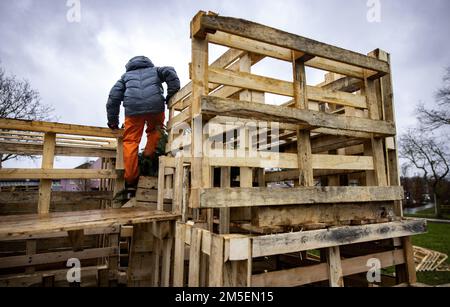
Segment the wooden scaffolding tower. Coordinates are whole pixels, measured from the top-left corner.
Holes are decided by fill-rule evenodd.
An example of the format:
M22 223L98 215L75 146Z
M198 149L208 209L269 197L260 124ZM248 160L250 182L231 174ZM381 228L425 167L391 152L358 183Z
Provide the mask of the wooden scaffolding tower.
M179 286L295 286L325 282L332 286L342 286L357 283L370 284L365 278L370 260L376 259L381 268L395 267L396 279L389 284L416 283L416 278L410 236L426 232L426 222L402 219L403 192L399 182L393 97L389 54L379 49L364 55L245 20L199 12L191 22L192 60L190 67L191 82L171 99L170 108L168 156L161 158L158 188L158 207L162 211L165 195L172 194L174 211L182 216L176 227L173 284ZM252 69L268 57L292 65L292 74L284 80L253 74ZM326 72L325 81L314 86L307 82L307 72L310 68ZM210 43L230 48L214 62L209 62ZM282 103L269 103L270 94L285 97Z

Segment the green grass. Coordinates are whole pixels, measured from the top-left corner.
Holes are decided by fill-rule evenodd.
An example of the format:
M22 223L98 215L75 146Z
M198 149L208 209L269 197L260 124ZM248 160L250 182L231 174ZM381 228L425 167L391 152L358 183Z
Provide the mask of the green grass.
M431 219L435 219L436 218L435 213L435 209L433 208L429 208L418 212L414 214L405 214L405 216L410 217L427 218ZM446 213L444 213L442 217L442 219L450 220L450 214Z
M414 236L412 240L413 245L422 247L426 248L450 255L450 224L432 223L428 223L428 233L422 235ZM450 283L450 272L417 272L418 282L433 285L447 284ZM447 259L447 263L450 263L450 259Z

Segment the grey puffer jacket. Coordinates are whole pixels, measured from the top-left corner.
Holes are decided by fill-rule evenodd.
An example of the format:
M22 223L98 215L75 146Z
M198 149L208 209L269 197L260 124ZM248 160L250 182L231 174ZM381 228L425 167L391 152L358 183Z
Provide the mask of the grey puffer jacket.
M109 124L119 124L119 120L120 106L122 101L125 108L125 116L132 116L153 113L161 113L165 111L165 102L169 100L180 88L180 81L174 68L172 67L155 67L151 60L144 56L138 56L131 59L126 66L126 72L111 90L108 101L106 106ZM167 92L167 99L163 97L164 91L162 85L165 81L168 87Z

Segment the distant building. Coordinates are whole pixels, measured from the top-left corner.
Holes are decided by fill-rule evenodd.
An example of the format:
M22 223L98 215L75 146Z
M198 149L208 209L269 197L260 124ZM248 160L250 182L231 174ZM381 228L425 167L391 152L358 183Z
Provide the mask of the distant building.
M100 187L100 179L64 179L62 180L58 180L53 182L52 190L57 191L64 191L68 192L81 191L98 191ZM99 159L95 161L90 161L82 164L74 169L101 169L102 165L102 161L103 160Z

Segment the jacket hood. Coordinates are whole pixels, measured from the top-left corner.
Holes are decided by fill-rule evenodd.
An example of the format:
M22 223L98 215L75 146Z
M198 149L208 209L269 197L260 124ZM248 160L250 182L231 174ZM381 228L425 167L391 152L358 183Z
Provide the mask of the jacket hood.
M133 58L126 64L126 70L127 72L139 69L146 68L154 67L154 65L150 59L144 56L137 56Z

